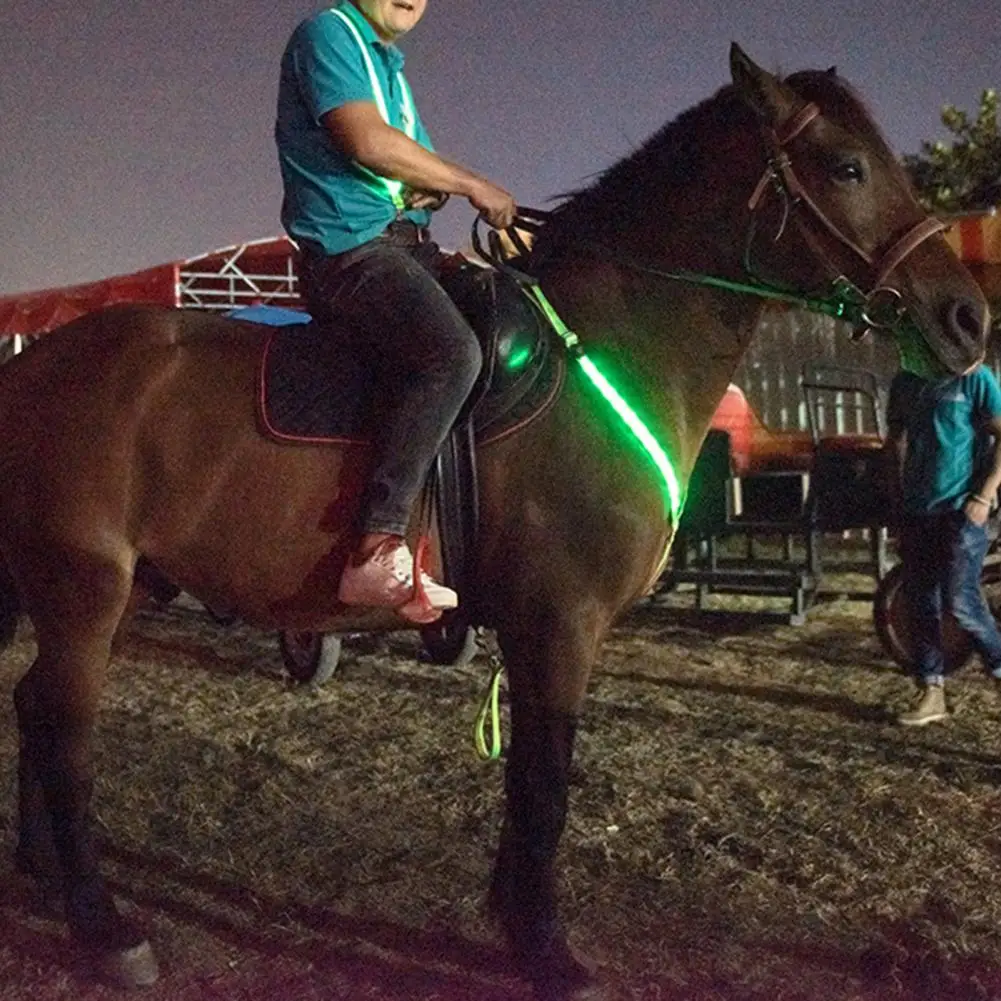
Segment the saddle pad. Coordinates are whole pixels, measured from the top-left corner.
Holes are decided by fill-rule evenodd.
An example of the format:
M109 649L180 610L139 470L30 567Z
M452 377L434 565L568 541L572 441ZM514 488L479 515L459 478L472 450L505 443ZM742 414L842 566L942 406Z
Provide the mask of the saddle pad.
M259 369L258 414L266 432L277 439L320 443L360 444L366 442L374 392L373 380L360 360L350 352L336 330L310 323L276 327L266 341Z
M375 379L350 345L349 338L335 327L299 322L275 327L265 343L259 370L258 412L264 432L280 440L320 443L362 444L371 440L368 430L377 418ZM477 268L452 277L447 290L476 331L485 355L484 369L459 422L471 412L477 439L485 443L515 432L546 410L560 393L566 368L562 351L553 351L554 334L530 300L510 279L505 283Z

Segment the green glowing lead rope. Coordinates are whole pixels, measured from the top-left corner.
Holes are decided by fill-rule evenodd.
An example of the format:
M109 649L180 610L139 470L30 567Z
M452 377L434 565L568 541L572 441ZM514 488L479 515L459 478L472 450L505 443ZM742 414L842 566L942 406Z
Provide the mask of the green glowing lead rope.
M502 746L499 701L499 690L503 669L503 662L497 659L495 663L488 691L477 715L474 730L474 737L477 755L483 760L488 761L498 760ZM490 725L489 744L486 732L488 718Z
M673 524L677 525L683 505L682 492L673 465L665 451L656 438L610 382L598 369L584 351L576 334L567 327L539 286L534 283L526 287L566 346L573 355L587 376L643 447L660 473L666 486L668 507Z

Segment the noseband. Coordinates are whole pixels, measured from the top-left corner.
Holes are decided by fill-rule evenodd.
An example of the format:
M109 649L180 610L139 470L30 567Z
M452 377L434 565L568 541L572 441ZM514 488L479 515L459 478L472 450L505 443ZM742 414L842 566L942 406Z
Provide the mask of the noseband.
M901 294L897 289L885 283L890 274L925 240L947 228L945 223L933 217L927 217L909 229L879 257L874 257L843 233L827 216L811 197L795 173L790 157L784 148L821 114L818 106L810 101L789 120L781 131L771 130L770 140L773 151L765 170L747 203L751 216L745 265L750 274L750 248L753 238L755 214L762 204L768 191L773 190L783 199L783 215L775 241L779 239L784 231L791 209L801 204L839 242L867 264L877 275L872 291L862 296L862 316L867 328L884 329L893 327L902 315Z

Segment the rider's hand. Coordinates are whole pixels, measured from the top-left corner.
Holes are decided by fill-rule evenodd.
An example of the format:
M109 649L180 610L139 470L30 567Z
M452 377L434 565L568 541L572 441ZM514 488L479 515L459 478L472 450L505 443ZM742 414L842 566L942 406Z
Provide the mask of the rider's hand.
M516 204L512 195L505 190L485 179L480 179L476 187L469 197L470 202L483 216L488 224L496 229L505 229L513 224L516 213Z

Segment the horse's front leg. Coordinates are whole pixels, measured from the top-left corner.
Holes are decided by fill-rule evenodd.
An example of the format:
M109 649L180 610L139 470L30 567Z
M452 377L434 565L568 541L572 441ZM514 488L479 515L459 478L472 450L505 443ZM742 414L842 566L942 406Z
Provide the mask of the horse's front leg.
M143 933L119 913L99 869L99 858L91 823L92 771L92 742L98 702L109 659L111 638L132 584L126 579L119 595L95 616L103 590L95 580L93 589L72 586L78 600L63 604L56 597L62 588L56 583L45 612L34 615L39 657L15 688L15 700L20 738L19 787L20 826L17 856L20 867L38 880L51 905L56 894L61 891L64 914L73 938L98 956L102 974L127 987L152 983L157 977L156 962Z
M590 971L570 951L558 913L556 886L556 856L567 818L568 791L577 720L597 646L596 630L569 616L553 635L553 624L522 639L498 633L508 673L511 711L511 734L505 773L506 809L489 897L490 909L499 918L523 974L533 982L539 995L548 999L582 999L600 996Z

